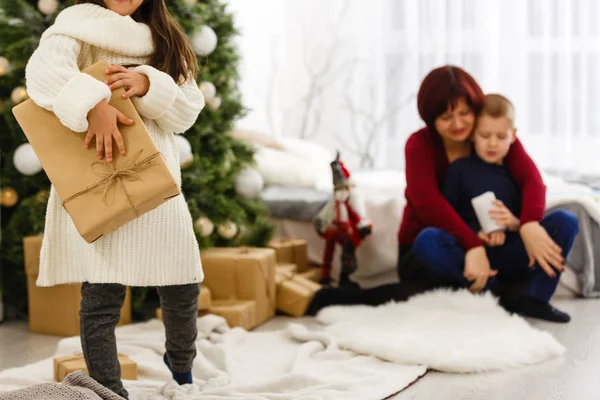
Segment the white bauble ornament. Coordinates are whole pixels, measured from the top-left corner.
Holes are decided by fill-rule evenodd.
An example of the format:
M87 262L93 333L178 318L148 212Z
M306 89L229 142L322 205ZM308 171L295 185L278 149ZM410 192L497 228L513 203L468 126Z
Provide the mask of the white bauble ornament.
M10 63L8 59L4 57L0 56L0 76L3 76L7 74L10 70Z
M175 135L175 139L178 150L179 150L180 160L185 156L191 153L192 153L192 149L191 145L187 139L184 136L180 135Z
M192 45L195 53L200 56L206 56L212 53L215 49L217 45L217 38L216 34L213 29L206 25L203 25L194 33L191 39Z
M193 161L194 158L193 153L189 152L180 157L180 167L183 169L190 167L192 165Z
M48 15L55 13L58 7L58 0L39 0L38 3L38 8L43 14Z
M207 237L211 235L213 233L214 229L214 225L211 220L206 217L200 217L195 221L194 225L194 229L196 233L203 237Z
M17 104L27 99L28 95L27 94L26 88L22 86L17 86L19 87L14 88L11 94L11 100L16 104Z
M222 99L218 96L213 98L212 99L207 101L208 105L214 110L216 110L220 107L222 103Z
M245 198L249 199L253 199L257 197L262 190L264 186L264 181L262 175L257 171L251 168L245 168L237 175L235 183L235 189L237 194Z
M39 160L32 147L29 143L24 143L17 147L14 153L13 158L13 163L16 169L21 173L25 175L34 175L42 170L42 166Z
M226 239L232 239L237 235L238 229L237 225L234 222L230 221L226 221L218 226L218 234L222 237Z
M199 87L203 95L206 102L211 101L216 95L216 88L212 82L208 81L204 81L200 83Z

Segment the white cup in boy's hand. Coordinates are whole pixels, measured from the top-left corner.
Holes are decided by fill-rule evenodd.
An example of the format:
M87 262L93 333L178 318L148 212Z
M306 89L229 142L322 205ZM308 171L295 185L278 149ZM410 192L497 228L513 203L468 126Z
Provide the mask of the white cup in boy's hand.
M485 234L489 234L495 231L505 230L503 226L497 224L492 218L490 214L490 210L495 207L494 202L496 199L495 193L488 191L472 199L471 202L482 230Z

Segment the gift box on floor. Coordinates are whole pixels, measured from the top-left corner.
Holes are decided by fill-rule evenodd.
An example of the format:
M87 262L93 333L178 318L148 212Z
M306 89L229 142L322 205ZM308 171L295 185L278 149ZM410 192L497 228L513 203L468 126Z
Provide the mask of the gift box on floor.
M54 366L54 377L55 381L60 382L69 374L79 370L84 371L87 375L88 371L84 358L82 354L76 354L78 355L54 358L53 362ZM137 364L126 355L119 353L118 356L119 362L121 369L121 379L128 380L137 380Z
M96 147L93 141L88 149L84 148L85 133L75 133L63 125L53 113L38 106L30 99L14 107L13 112L51 182L60 196L79 233L89 244L104 234L114 231L130 221L151 210L180 193L178 186L130 99L121 98L124 88L113 90L110 104L136 122L132 126L118 125L125 145L126 155L120 155L114 144L112 163L97 159ZM107 77L104 71L110 65L105 61L101 61L82 71L103 82Z
M210 308L212 303L210 290L207 286L201 285L200 289L200 293L198 303L198 316L204 315ZM156 312L156 318L160 320L163 318L162 313L162 309L157 307Z
M253 248L241 247L239 248L209 248L201 251L201 257L205 278L203 284L210 288L213 303L219 300L252 300L256 302L256 317L255 326L264 322L275 315L275 268L276 264L275 251L269 248Z
M277 309L286 313L292 316L299 317L305 315L307 309L315 294L321 287L321 285L297 274L290 275L281 272L276 278L278 282L277 289Z
M212 314L218 315L224 318L230 327L240 327L249 330L258 325L257 320L257 306L256 301L250 300L214 300L209 311Z
M276 266L276 275L278 272L291 273L296 273L298 272L296 264L290 264L292 263L286 264L279 264L279 262Z
M318 268L312 267L308 267L310 268L306 271L298 274L298 275L303 277L314 282L319 282L321 278L321 269L317 267Z
M308 256L307 241L303 239L282 238L278 238L269 242L268 246L276 250L277 258L277 262L281 264L295 264L299 273L304 272L309 269L308 262Z
M29 321L29 328L31 332L41 333L60 336L78 336L80 331L79 320L79 312L81 300L81 284L67 284L50 287L40 287L36 286L39 269L40 253L43 237L42 235L27 237L23 238L25 270L27 277ZM124 305L121 311L120 325L131 323L131 290L127 288Z

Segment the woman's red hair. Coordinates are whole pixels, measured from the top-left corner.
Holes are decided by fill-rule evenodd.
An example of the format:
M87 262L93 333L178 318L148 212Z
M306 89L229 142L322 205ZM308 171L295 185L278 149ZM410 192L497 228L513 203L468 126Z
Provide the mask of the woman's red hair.
M423 120L429 127L433 127L435 119L446 111L449 106L453 108L459 98L464 98L477 116L481 111L484 104L485 95L474 78L468 73L459 67L449 65L434 69L426 76L421 84L417 97L418 109L420 115Z

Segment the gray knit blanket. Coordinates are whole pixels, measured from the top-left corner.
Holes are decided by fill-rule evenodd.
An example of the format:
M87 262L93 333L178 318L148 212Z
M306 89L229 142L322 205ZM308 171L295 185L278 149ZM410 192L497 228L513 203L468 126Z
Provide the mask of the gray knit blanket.
M124 400L124 398L116 394L98 383L82 371L77 371L66 376L62 383L46 383L32 386L15 391L0 393L0 400L66 400Z

